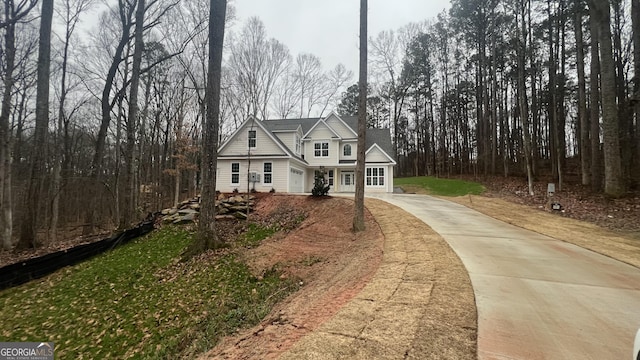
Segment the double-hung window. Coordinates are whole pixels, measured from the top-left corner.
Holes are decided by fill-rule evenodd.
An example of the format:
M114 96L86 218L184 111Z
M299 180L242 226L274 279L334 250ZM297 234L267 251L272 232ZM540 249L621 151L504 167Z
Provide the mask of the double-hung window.
M248 133L248 148L251 149L256 148L257 142L257 134L256 130L249 130Z
M384 186L385 184L384 167L367 167L366 170L366 186Z
M272 177L273 171L271 162L265 162L263 165L263 183L266 184L272 184Z
M329 155L329 142L317 142L315 143L314 144L314 156L317 157L328 157Z
M240 183L240 164L238 163L231 163L231 183L235 185Z

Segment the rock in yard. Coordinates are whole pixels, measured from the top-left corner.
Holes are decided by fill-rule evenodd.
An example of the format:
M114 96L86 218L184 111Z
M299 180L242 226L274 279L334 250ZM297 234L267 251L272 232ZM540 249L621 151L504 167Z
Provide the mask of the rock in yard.
M235 214L234 212L234 216L238 219L242 220L246 220L247 219L247 215L244 213L240 212L236 212Z
M186 209L181 209L177 212L182 215L191 214L196 214L199 212L193 209L188 209L188 208Z
M195 220L196 216L197 213L189 213L187 214L179 217L175 220L172 222L175 224L182 224L192 222Z

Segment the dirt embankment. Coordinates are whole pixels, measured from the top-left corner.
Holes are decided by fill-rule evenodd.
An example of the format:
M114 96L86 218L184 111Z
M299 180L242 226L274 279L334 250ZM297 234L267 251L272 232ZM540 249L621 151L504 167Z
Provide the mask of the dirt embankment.
M300 278L303 283L302 289L278 305L264 321L254 328L239 332L236 336L228 337L201 358L212 359L275 359L299 340L325 322L362 290L376 272L382 259L383 237L381 230L369 212L366 213L367 231L355 235L350 231L353 213L353 200L338 198L317 199L301 196L276 195L261 200L256 209L256 214L273 215L291 208L296 208L307 213L307 217L299 227L288 233L280 234L266 240L259 247L245 251L244 258L257 274L276 265L290 276Z
M336 359L459 358L475 358L477 331L475 302L469 277L460 260L441 237L419 220L399 208L375 199L367 199L366 232L355 234L351 232L353 200L342 198L315 199L307 197L281 195L259 202L257 214L276 214L292 207L304 210L309 215L298 229L268 239L260 246L245 253L245 259L258 274L276 264L288 274L302 279L304 287L283 302L259 325L227 338L201 358L210 359Z

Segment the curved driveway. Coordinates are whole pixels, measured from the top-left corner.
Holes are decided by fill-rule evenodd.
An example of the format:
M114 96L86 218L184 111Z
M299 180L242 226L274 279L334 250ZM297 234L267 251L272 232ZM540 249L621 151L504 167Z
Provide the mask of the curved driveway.
M478 313L478 358L486 359L630 359L635 331L640 327L640 269L570 244L501 222L458 204L423 195L387 194L371 195L398 206L419 218L440 234L460 257L468 271L474 288Z

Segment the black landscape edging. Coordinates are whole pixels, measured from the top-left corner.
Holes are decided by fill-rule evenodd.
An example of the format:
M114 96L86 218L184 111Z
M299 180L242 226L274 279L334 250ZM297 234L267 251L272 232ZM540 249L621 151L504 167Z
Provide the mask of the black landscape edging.
M91 243L79 245L69 249L59 251L5 266L0 268L0 290L16 286L47 275L67 266L73 265L99 254L135 239L152 231L154 227L153 221L146 221L133 228L108 238Z

